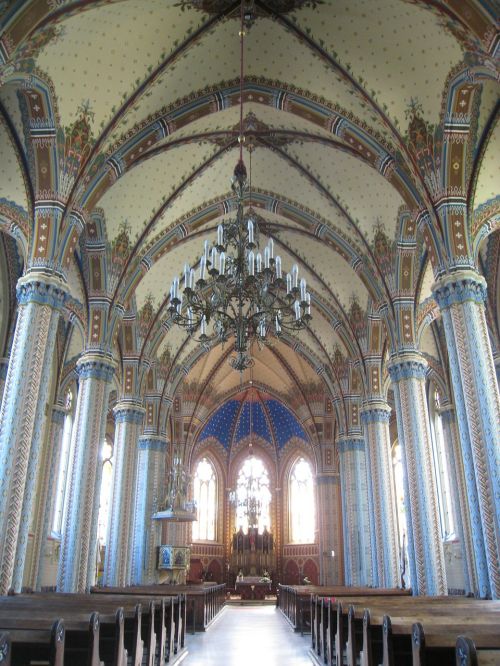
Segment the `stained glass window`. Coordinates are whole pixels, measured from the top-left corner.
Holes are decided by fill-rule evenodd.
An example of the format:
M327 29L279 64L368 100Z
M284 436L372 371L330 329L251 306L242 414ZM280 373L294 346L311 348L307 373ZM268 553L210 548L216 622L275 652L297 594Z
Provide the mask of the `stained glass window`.
M289 481L290 539L292 543L313 543L315 534L315 505L313 475L310 463L301 457L292 466Z
M438 498L441 533L444 540L452 540L455 536L453 506L451 493L450 480L449 460L446 454L446 445L444 436L440 406L440 396L438 390L431 384L430 388L429 405L431 428L431 434L432 448L434 463L434 472Z
M66 394L66 400L65 404L66 414L64 418L63 432L58 464L57 478L52 517L52 532L57 536L61 533L62 527L66 493L69 467L70 449L73 421L73 394L70 388Z
M236 528L242 527L244 532L248 531L249 526L257 526L260 534L267 528L270 532L271 528L270 508L271 498L269 475L262 460L252 455L243 462L238 475L236 487L236 497L237 501L236 514Z
M193 489L194 499L197 505L197 521L194 521L192 527L192 539L195 541L201 540L214 541L216 537L217 489L216 476L214 468L212 464L207 458L203 458L197 465L193 483Z
M111 444L105 440L101 449L102 471L102 477L100 495L100 500L98 520L98 538L101 545L106 544L106 538L108 522L110 511L111 492L113 471L113 448Z

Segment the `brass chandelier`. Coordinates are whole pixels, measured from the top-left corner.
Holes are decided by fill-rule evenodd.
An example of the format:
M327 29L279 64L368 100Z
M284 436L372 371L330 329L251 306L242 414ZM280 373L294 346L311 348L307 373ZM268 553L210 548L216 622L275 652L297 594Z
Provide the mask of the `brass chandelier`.
M244 212L244 197L250 190L242 152L245 137L243 131L243 52L244 18L242 1L240 40L240 154L232 180L232 189L236 197L236 218L218 224L216 241L211 246L205 241L202 255L194 267L185 264L183 282L175 276L170 291L169 313L175 323L185 329L192 335L199 331L198 341L205 346L214 341L224 344L234 335L235 340L234 349L237 354L229 359L232 367L241 372L253 364L249 348L250 341L257 340L259 346L268 343L268 336L280 337L284 331L293 332L304 328L311 319L311 298L304 278L299 279L298 265L294 264L290 272L283 272L281 257L274 254L274 241L270 239L262 254L259 250L259 231L256 222Z

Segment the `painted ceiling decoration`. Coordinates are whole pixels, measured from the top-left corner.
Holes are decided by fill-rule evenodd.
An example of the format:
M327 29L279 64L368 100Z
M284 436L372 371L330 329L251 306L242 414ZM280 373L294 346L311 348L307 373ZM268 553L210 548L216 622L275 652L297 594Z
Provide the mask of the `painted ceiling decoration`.
M362 394L376 394L388 379L383 362L394 349L423 345L431 367L437 368L438 349L427 328L441 316L431 292L434 281L445 272L478 264L495 274L499 247L491 240L500 225L498 100L499 96L499 35L491 2L476 0L385 0L374 7L373 0L245 0L244 134L252 152L252 188L242 205L256 217L263 249L271 238L286 267L297 263L311 291L313 321L300 337L290 335L255 354L254 376L260 387L251 403L262 438L280 450L293 435L315 445L320 439L314 420L327 403L339 426L356 421L351 403ZM186 333L175 329L168 314L170 285L187 263L194 265L205 240L212 241L217 225L235 215L236 201L229 184L239 151L239 22L241 3L237 0L28 0L0 3L0 229L15 239L20 266L46 266L61 273L71 286L65 319L73 326L63 377L70 376L82 347L106 348L119 364L117 392L130 399L146 387L152 415L161 431L178 398L187 423L186 437L193 443L230 424L225 447L249 430L242 402L250 387L249 371L233 378L227 364L230 345L199 348ZM492 328L500 303L490 295ZM279 402L292 406L297 417L280 413Z
M227 401L211 416L198 437L199 444L202 445L204 440L212 436L218 439L225 449L229 449L243 440L256 442L261 439L280 449L284 447L293 436L308 442L308 437L294 414L280 401L270 395L255 389L251 389Z

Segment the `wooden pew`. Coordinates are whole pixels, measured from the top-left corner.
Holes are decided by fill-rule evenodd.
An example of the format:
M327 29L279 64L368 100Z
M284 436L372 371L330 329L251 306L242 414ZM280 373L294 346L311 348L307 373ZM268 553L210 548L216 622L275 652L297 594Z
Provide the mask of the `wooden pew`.
M88 635L89 614L98 607L100 614L95 613L97 633L96 652L89 659L89 663L99 664L102 660L120 665L129 653L133 666L141 666L143 654L143 644L141 635L142 617L141 605L134 603L138 600L129 601L125 611L119 605L124 599L99 601L87 595L44 593L32 595L18 595L0 598L0 629L10 629L22 626L27 629L47 629L55 617L64 617L66 628L66 653L72 652L72 660L86 662L82 655L87 653L88 646L93 637ZM153 665L155 648L153 641L151 663Z
M399 601L392 605L383 599L377 599L371 606L368 613L360 604L356 609L351 605L348 617L348 627L349 638L346 644L346 661L348 665L355 664L357 659L362 666L370 666L381 663L385 666L411 664L418 666L423 663L444 666L443 659L447 659L449 664L454 664L454 650L456 637L465 626L479 642L482 648L495 647L500 641L498 636L500 625L500 603L470 599L464 600L456 600L452 598L430 598L420 597L408 602Z
M11 641L9 635L5 633L0 633L0 650L1 660L2 666L11 666Z
M128 607L126 613L116 602L103 604L92 603L89 595L44 593L32 595L19 595L0 598L0 628L12 629L13 616L27 628L35 629L35 622L40 628L49 627L53 617L65 617L67 651L73 650L73 657L76 661L87 649L89 642L88 628L89 616L97 607L100 612L97 616L98 640L98 660L120 664L125 660L127 654L131 656L133 666L140 666L142 662L143 650L141 635L142 612L140 607Z
M9 630L8 636L11 643L11 661L14 665L17 663L28 663L33 660L46 662L51 666L64 666L65 652L65 631L63 619L58 619L53 624L51 628L34 630L22 627ZM3 666L3 661L0 657L0 663Z
M473 641L468 636L458 636L456 643L456 666L498 666L500 663L500 647L496 649L477 649Z
M30 614L11 612L8 620L0 619L0 626L5 629L11 641L12 664L25 663L32 659L47 661L50 665L62 666L64 663L77 666L100 666L101 662L99 651L100 622L98 613L93 613L85 622L72 619L65 622L61 619L54 621L51 628L51 620ZM122 666L123 660L118 652L116 664Z
M156 597L166 596L185 595L186 613L184 620L186 629L193 634L197 631L205 631L225 605L226 584L213 584L207 585L137 585L125 587L93 587L90 593L103 595L110 594L123 594L152 595Z
M322 601L317 597L312 604L313 627L312 650L325 663L371 666L394 663L399 666L405 663L412 664L423 663L418 651L418 641L412 644L413 626L417 620L424 625L429 636L426 648L426 658L429 665L434 654L440 656L445 649L447 658L453 659L454 641L462 626L469 626L480 641L482 650L497 640L494 636L500 626L500 603L487 601L452 597L394 597L370 595L366 597L343 597L337 607L330 601L330 611L326 615L326 628L324 610L320 612ZM474 618L475 613L484 613L479 622L488 625L481 633ZM452 641L444 639L445 630L452 637ZM436 663L443 666L442 662L436 657ZM332 631L336 633L332 642Z
M165 660L170 659L172 655L180 653L185 645L186 609L186 597L184 593L175 593L173 587L176 591L180 586L151 585L151 586L109 587L96 587L91 589L91 597L102 599L111 598L138 598L147 599L153 597L165 600L165 613L164 617L165 635L163 646L163 651L166 655Z
M310 585L294 586L280 585L278 587L278 606L294 629L302 634L313 630L313 624L311 602L312 598L328 597L332 598L359 596L367 597L374 596L407 597L411 595L411 590L404 590L397 588L387 588L383 589L362 587L357 588L344 586L314 586Z

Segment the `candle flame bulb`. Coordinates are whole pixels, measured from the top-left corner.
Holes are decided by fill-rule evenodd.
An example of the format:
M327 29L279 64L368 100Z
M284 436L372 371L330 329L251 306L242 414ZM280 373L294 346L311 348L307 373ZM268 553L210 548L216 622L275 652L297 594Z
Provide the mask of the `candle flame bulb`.
M255 257L254 256L254 252L250 251L248 255L248 272L250 276L254 276L255 271L254 262Z

